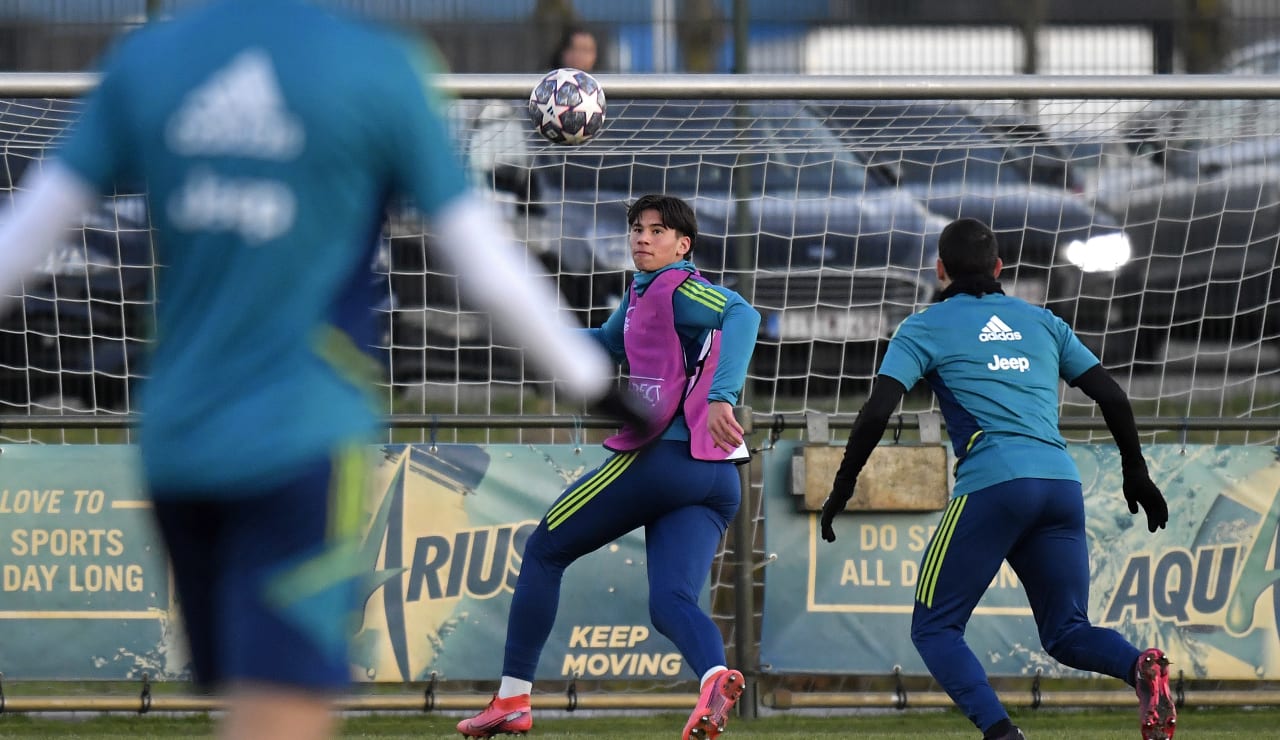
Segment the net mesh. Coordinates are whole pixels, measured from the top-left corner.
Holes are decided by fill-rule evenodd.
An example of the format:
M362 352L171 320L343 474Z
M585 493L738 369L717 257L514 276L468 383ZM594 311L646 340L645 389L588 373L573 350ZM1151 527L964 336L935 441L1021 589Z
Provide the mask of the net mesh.
M120 414L132 411L131 382L141 376L142 357L153 307L151 300L155 265L144 199L140 194L117 194L103 199L39 264L36 271L24 280L22 300L9 300L0 321L0 414ZM28 171L39 168L79 111L77 100L0 100L0 182L7 201ZM49 441L50 435L31 435L30 441ZM95 431L72 437L96 437Z
M627 265L623 206L645 192L663 191L688 197L698 210L700 231L693 257L705 274L742 292L765 316L745 400L756 412L857 412L886 341L899 321L932 300L937 232L952 217L971 216L993 224L1000 240L1006 290L1061 314L1129 390L1139 416L1269 417L1277 413L1280 358L1280 286L1276 279L1277 210L1273 101L1019 101L657 102L612 100L608 128L598 142L573 151L549 146L525 131L515 106L464 100L456 112L475 178L510 206L510 220L584 322L599 323L618 302ZM1197 441L1271 443L1275 432L1199 434ZM1095 415L1091 400L1064 388L1063 415ZM905 408L935 408L932 399L919 387Z
M993 224L1000 240L1006 289L1062 315L1130 391L1139 416L1266 417L1280 412L1280 282L1275 278L1280 201L1275 184L1279 102L1270 100L892 101L612 101L605 134L585 148L553 147L530 130L516 101L458 100L450 113L474 183L495 203L526 251L528 273L551 276L569 309L585 324L600 324L619 302L629 273L624 207L642 193L663 191L690 198L700 217L694 259L706 276L739 290L765 319L743 402L759 413L856 412L886 341L899 321L932 301L937 234L949 219L969 215ZM133 410L130 382L143 374L154 260L143 196L124 192L105 199L42 265L0 323L0 407L9 413L126 413ZM525 363L517 343L502 335L460 294L456 277L441 270L429 227L410 212L389 213L375 270L385 279L381 340L371 350L383 361L386 408L393 413L580 413ZM77 114L78 100L0 99L4 190L44 159ZM1061 399L1064 416L1096 414L1089 400L1066 388ZM1275 433L1204 433L1198 441L1272 442ZM459 432L472 439L546 438L554 432ZM931 409L933 401L918 388L904 409Z
M1068 321L1129 392L1139 416L1275 419L1280 413L1280 279L1276 278L1280 215L1276 101L890 101L647 102L611 99L606 131L591 145L567 150L543 142L526 125L519 101L458 100L450 112L473 182L499 209L527 255L526 270L555 280L565 306L586 324L603 322L620 300L629 268L625 207L642 193L666 192L687 197L697 208L700 229L693 257L706 276L740 291L765 317L743 401L758 413L856 413L895 324L933 300L937 233L961 214L993 223L999 235L1008 291L1049 307ZM0 318L0 408L6 414L121 414L136 411L129 383L143 376L155 263L143 195L123 192L106 199L68 236ZM460 294L456 277L440 269L430 227L408 211L388 214L374 271L384 281L380 341L371 350L385 366L382 395L391 414L580 414L524 361L517 342L503 336ZM24 171L43 161L79 108L73 100L6 100L0 106L6 194ZM752 550L744 559L726 545L712 570L712 608L734 654L738 641L733 586L737 567L750 567L757 592L764 552L760 483L749 500ZM389 431L392 441L592 441L597 432L504 429L458 430L422 428ZM1180 432L1144 432L1144 440L1276 444L1276 431ZM36 442L119 441L129 432L8 429L5 439ZM870 687L864 679L777 678L796 690ZM1097 415L1088 398L1064 388L1060 405L1065 416ZM906 411L936 409L934 400L919 387L903 402ZM1076 441L1103 437L1105 432L1073 432Z

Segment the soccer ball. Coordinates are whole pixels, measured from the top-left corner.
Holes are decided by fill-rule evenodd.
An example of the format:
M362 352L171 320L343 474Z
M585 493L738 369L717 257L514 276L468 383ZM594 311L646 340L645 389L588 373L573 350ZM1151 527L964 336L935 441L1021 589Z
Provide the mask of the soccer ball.
M530 95L528 110L531 121L536 131L549 141L564 145L581 145L595 137L604 125L606 103L604 92L597 80L587 73L573 68L562 68L548 72L535 87Z

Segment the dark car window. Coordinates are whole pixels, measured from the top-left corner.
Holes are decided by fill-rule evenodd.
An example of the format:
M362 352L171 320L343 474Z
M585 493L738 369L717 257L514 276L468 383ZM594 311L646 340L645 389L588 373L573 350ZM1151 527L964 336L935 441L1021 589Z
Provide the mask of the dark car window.
M1188 104L1184 122L1178 133L1179 144L1191 148L1204 148L1223 145L1237 140L1280 135L1280 108L1274 100L1200 100Z
M555 150L539 158L539 164L546 169L546 176L567 191L592 191L629 193L664 192L679 195L724 196L736 191L735 171L742 171L751 195L793 196L797 193L861 192L875 176L869 173L865 163L852 153L813 116L794 106L754 106L754 117L736 126L730 105L712 104L688 108L673 106L629 106L611 125L626 138L621 150L603 154ZM627 152L628 143L641 151ZM652 151L680 147L681 151Z
M876 152L870 158L872 163L885 164L896 169L899 182L906 184L919 184L924 185L940 182L956 183L965 182L998 182L1001 178L1013 175L1009 168L1016 168L1016 162L1001 162L1002 150L994 147L964 149L915 149L887 152Z
M1026 124L986 121L955 105L921 102L911 104L883 103L820 105L814 107L827 119L827 125L847 145L859 151L871 164L887 166L901 183L924 185L935 183L1029 184L1033 182L1061 187L1067 184L1066 159L1060 151L1037 140Z
M697 192L700 181L711 188L722 180L727 182L730 162L703 161L701 157L690 155L644 155L605 154L563 157L563 189L567 191L586 192L598 190L602 192L668 192L674 194L692 194ZM549 157L546 162L550 172L558 174L557 157Z
M757 154L658 155L604 155L564 158L563 188L568 191L649 192L663 191L678 195L727 194L736 186L732 182L736 167L745 170L747 183L752 192L765 195L776 194L847 192L863 190L869 177L865 165L831 152L784 153L783 151ZM557 163L553 157L543 163L554 170Z

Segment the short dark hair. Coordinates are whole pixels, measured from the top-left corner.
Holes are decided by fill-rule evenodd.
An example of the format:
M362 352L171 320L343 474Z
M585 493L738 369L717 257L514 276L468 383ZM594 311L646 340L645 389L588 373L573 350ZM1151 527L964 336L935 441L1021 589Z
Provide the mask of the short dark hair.
M648 210L657 210L663 225L690 239L690 249L686 258L691 255L697 236L697 222L694 210L686 201L676 196L657 194L647 194L638 199L628 207L627 222L629 227L637 224L643 211Z
M984 222L970 218L962 218L951 222L942 230L938 244L938 253L948 276L953 279L964 276L993 277L999 254L995 234Z

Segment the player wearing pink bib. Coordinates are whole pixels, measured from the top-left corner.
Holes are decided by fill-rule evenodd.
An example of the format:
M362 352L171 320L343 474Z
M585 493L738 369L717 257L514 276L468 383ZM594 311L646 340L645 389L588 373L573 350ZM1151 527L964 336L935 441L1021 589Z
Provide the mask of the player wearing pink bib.
M641 526L645 531L652 624L674 643L702 685L700 699L684 729L684 739L717 737L744 685L741 672L727 668L722 634L697 602L720 542L740 503L740 481L734 462L747 459L742 429L733 416L756 339L760 316L737 292L706 282L688 258L697 236L696 216L687 202L671 196L645 195L629 207L630 247L637 272L625 301L601 328L587 330L619 362L628 361L632 393L650 403L657 425L644 430L628 426L604 444L617 453L573 484L555 501L527 542L509 616L502 684L487 710L458 724L461 734L479 738L531 729L530 695L539 657L554 624L564 569L572 562Z

